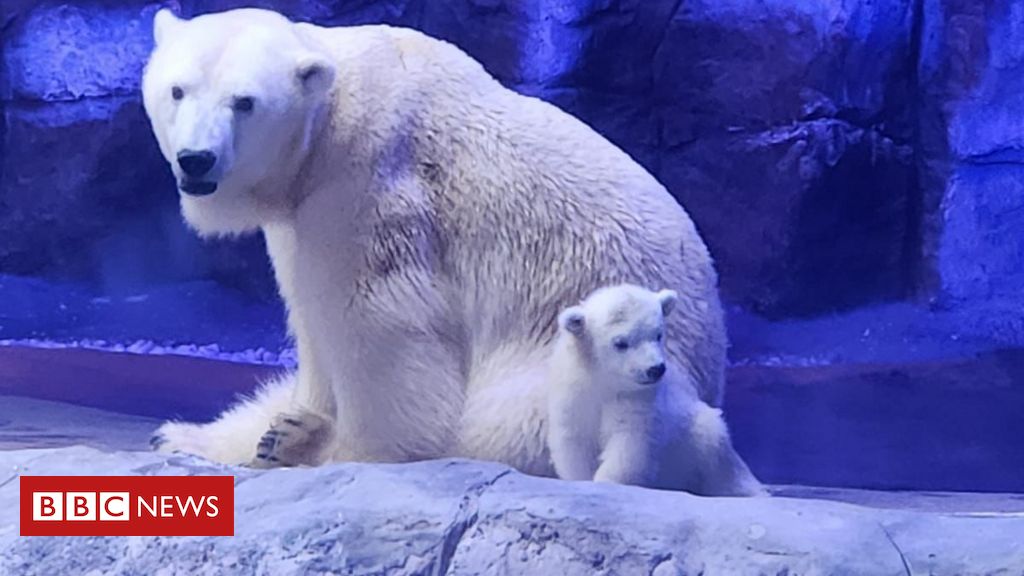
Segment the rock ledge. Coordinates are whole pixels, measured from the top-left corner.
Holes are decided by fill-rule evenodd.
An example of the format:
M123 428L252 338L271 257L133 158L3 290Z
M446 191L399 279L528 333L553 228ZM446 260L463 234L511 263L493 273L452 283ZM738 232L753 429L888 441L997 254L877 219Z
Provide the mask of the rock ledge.
M21 574L121 573L172 574L300 574L323 573L368 574L650 574L659 576L693 574L983 574L1024 572L1024 516L1017 514L943 514L874 509L833 502L779 498L751 499L712 499L625 487L565 482L525 476L498 465L457 459L402 465L339 464L313 469L262 471L221 467L195 458L139 452L106 452L84 447L0 452L0 573ZM194 475L215 473L236 475L236 536L216 538L23 538L18 536L18 474Z

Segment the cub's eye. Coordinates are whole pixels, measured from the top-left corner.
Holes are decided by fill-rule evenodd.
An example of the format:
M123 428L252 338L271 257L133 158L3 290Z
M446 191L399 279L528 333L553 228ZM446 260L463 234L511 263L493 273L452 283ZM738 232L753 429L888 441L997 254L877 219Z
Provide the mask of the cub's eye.
M659 343L660 342L663 340L663 333L659 333L656 335L656 339Z
M171 93L173 100L178 101L182 100L184 96L184 92L182 88L177 86L171 88Z
M625 338L620 337L613 339L613 345L616 350L623 351L627 350L629 347L629 345Z
M235 112L244 113L251 113L254 108L254 99L251 97L237 97L233 99L232 108Z

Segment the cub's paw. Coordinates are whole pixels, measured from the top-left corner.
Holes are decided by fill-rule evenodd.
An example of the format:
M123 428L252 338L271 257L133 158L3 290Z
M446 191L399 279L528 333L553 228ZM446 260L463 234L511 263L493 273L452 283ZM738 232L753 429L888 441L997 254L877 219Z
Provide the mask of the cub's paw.
M250 464L253 468L263 468L286 467L317 464L330 435L331 423L328 419L308 412L280 415L272 421L270 429L262 436L257 445L256 456Z

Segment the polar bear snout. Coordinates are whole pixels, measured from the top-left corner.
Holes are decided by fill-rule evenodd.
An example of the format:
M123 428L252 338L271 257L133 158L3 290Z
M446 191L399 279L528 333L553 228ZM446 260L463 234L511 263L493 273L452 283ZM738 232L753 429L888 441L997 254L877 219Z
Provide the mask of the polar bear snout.
M644 374L645 377L642 383L649 384L658 383L667 371L666 363L662 362L647 368Z
M176 158L179 167L184 176L179 183L180 191L193 196L204 196L214 193L217 188L217 183L203 179L213 168L217 162L216 154L208 150L186 150L179 151Z
M206 175L213 167L216 163L217 157L212 151L206 150L182 150L177 155L177 161L184 174L191 178L198 179Z

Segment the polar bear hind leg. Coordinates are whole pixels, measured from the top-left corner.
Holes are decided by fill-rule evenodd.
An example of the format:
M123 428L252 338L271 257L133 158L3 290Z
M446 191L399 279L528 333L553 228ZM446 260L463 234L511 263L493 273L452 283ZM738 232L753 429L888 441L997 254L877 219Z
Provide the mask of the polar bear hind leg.
M524 351L522 346L506 346L477 361L470 373L458 444L452 456L481 460L500 462L532 475L554 477L555 473L547 447L547 406L546 353L535 351Z
M689 438L694 454L694 463L699 466L700 487L698 493L707 496L767 496L768 492L734 448L727 425L720 409L711 407L700 401L693 415L689 432Z

